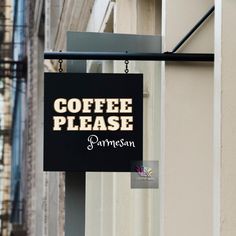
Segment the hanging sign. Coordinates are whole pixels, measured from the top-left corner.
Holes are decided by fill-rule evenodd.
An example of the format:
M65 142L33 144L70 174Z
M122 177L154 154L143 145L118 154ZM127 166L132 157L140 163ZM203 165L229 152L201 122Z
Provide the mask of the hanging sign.
M142 74L90 74L68 73L45 73L44 90L44 171L113 171L115 172L130 171L132 162L142 160L143 150L143 78Z

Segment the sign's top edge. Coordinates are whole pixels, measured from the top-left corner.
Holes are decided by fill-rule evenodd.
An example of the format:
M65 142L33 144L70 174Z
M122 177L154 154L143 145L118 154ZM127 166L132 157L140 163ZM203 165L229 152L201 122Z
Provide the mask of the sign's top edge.
M141 34L143 35L137 34L131 34L119 33L103 32L85 32L71 31L67 31L67 35L79 34L82 35L82 34L85 35L101 35L112 36L112 37L116 36L120 36L137 37L145 37L152 38L156 37L154 38L160 38L161 40L162 36L160 35L151 35Z
M44 72L44 74L56 74L63 75L67 74L74 75L88 75L88 76L90 75L95 76L93 75L100 76L106 75L113 76L118 76L116 75L123 76L138 75L143 75L143 73L126 73L128 74L124 73L88 73L72 72Z
M62 77L65 75L78 76L91 76L93 77L98 76L103 77L101 76L106 77L110 76L117 77L134 77L134 76L138 77L143 76L143 73L127 73L129 74L121 73L88 73L72 72L44 72L44 75L54 75Z

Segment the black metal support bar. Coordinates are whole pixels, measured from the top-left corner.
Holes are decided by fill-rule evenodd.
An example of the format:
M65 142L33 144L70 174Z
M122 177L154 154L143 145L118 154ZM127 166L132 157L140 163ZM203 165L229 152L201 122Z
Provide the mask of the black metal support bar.
M44 59L53 59L76 60L125 60L148 61L192 61L213 62L214 60L214 54L206 53L137 53L115 52L45 52L44 55Z
M214 11L215 9L214 5L198 22L197 23L186 35L176 46L172 51L172 53L176 52L188 39L199 27L203 24Z

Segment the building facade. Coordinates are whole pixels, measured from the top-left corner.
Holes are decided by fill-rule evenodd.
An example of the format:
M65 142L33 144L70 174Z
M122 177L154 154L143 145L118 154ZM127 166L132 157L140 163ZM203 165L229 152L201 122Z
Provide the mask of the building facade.
M5 236L9 235L11 230L11 226L10 222L12 202L11 199L11 181L10 183L11 177L11 125L12 115L11 96L12 82L11 63L9 63L11 59L12 53L11 46L12 32L12 28L13 20L11 15L12 11L11 2L7 0L2 0L4 1L0 1L0 235Z
M12 208L12 225L20 225L22 231L13 233L35 236L75 236L79 235L94 236L186 236L234 236L236 232L234 199L236 195L235 180L235 125L236 111L235 107L234 52L236 48L234 44L236 36L233 30L236 3L232 1L212 0L171 1L165 0L24 0L15 2L14 18L18 25L26 25L25 30L19 32L15 29L13 40L21 40L26 43L26 47L15 48L13 59L17 61L25 61L27 65L26 82L14 84L24 93L14 93L14 103L12 128L11 191L12 201L23 205L19 214ZM130 189L130 173L79 173L43 172L43 166L43 145L43 90L44 80L43 73L47 71L53 72L58 71L58 60L44 60L43 55L44 51L68 51L68 32L90 32L147 35L162 35L162 52L172 52L175 47L202 17L215 4L215 10L207 19L176 52L181 53L215 53L215 62L171 62L129 61L129 73L143 73L144 77L143 103L144 107L144 160L158 160L160 165L160 181L158 189ZM89 60L87 64L87 73L124 73L125 65L124 61L105 61ZM62 67L66 72L66 60Z

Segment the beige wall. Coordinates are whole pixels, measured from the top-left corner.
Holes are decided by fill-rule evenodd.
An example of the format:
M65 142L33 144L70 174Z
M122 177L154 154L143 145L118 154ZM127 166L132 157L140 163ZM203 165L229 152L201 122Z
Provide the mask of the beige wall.
M213 107L213 63L163 63L162 88L162 141L161 174L162 178L161 183L161 236L211 236L213 231L212 226L213 217L212 210L213 161L212 157ZM212 0L165 0L163 3L162 29L163 37L163 51L171 51L174 47L192 27L214 4ZM187 43L178 52L213 52L213 16L204 26L195 33Z
M236 161L235 157L236 149L236 104L235 100L236 82L235 77L236 71L235 62L236 46L235 48L236 34L234 30L236 26L235 16L236 2L234 1L229 1L215 0L216 7L215 48L215 75L214 98L215 109L214 112L214 149L215 171L214 180L215 178L214 193L214 211L215 219L214 224L215 232L214 236L231 236L236 235L236 208L235 204L236 194L236 171Z

